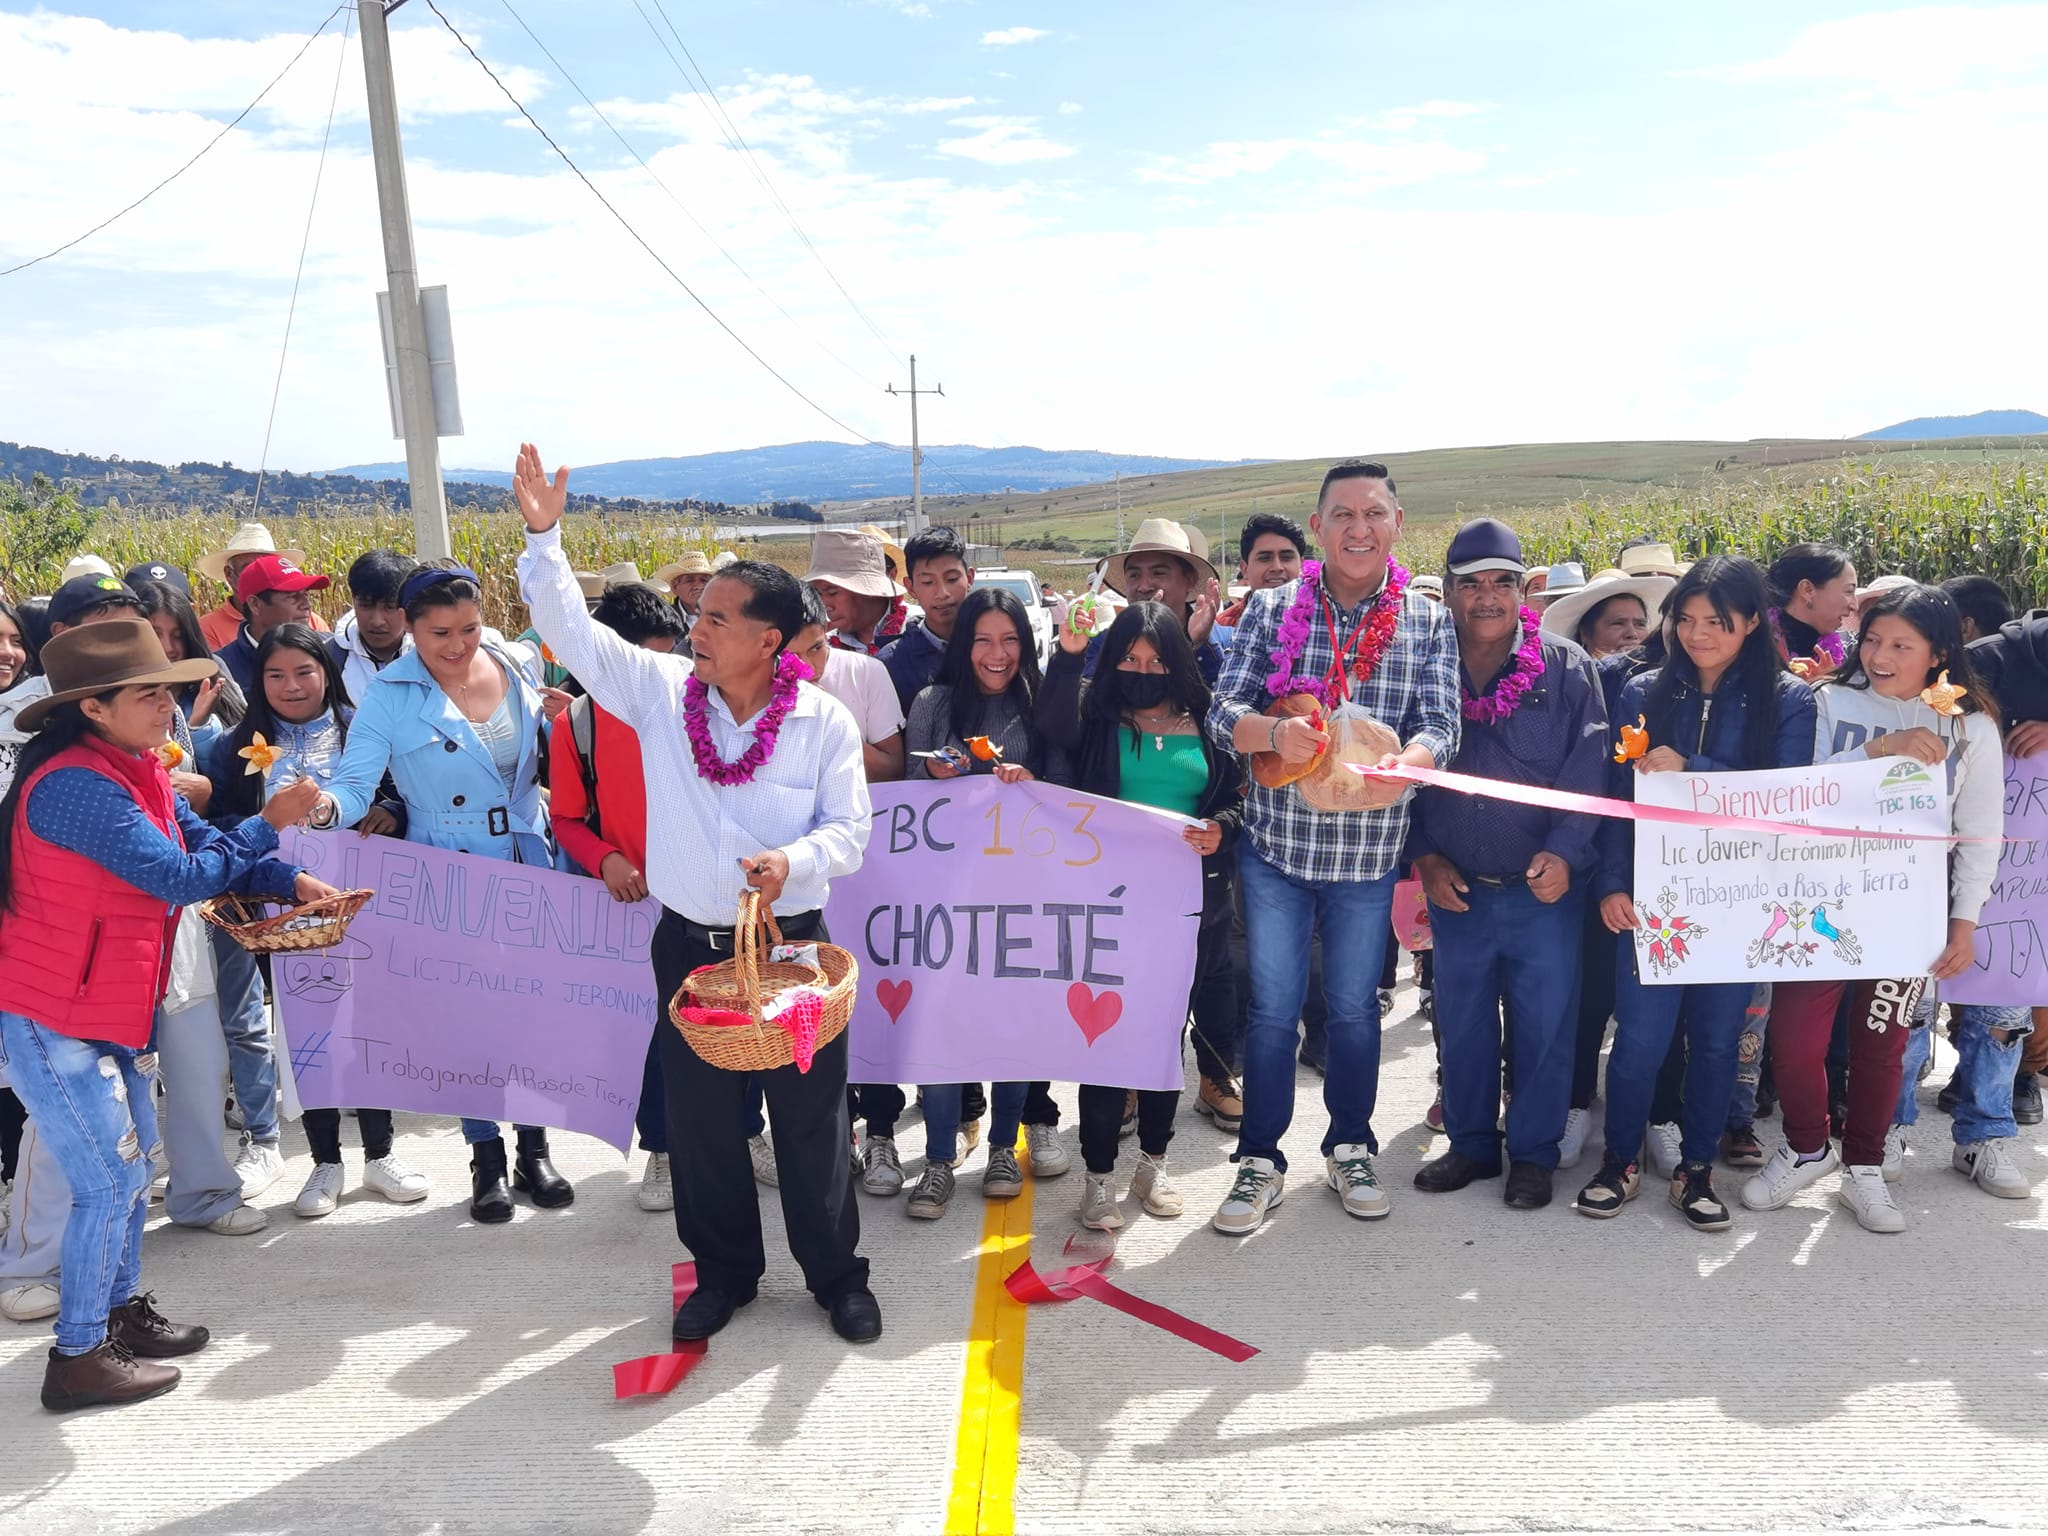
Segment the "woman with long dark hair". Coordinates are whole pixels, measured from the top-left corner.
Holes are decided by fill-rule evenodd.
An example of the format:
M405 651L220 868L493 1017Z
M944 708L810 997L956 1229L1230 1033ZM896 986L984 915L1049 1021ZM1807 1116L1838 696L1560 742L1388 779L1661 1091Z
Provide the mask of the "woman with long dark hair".
M1626 681L1613 719L1624 724L1642 716L1651 746L1642 757L1612 769L1610 793L1632 800L1637 773L1724 772L1805 766L1813 760L1815 706L1810 688L1787 672L1769 623L1764 574L1753 562L1741 556L1711 556L1696 563L1679 580L1666 606L1668 654L1663 665ZM1657 1074L1678 1029L1684 1032L1686 1055L1680 1162L1670 1184L1669 1200L1695 1229L1718 1230L1730 1225L1729 1211L1713 1190L1712 1171L1735 1085L1738 1041L1752 989L1749 983L1644 985L1633 934L1641 925L1633 900L1634 823L1616 818L1604 824L1596 889L1607 928L1624 939L1616 960L1616 1034L1608 1065L1604 1165L1575 1201L1583 1215L1611 1218L1639 1191L1641 1154Z
M1844 663L1847 653L1841 630L1855 608L1857 573L1847 553L1835 545L1809 542L1787 546L1772 562L1767 573L1771 621L1783 653L1795 672L1814 680Z
M141 605L141 612L155 630L167 656L174 662L197 660L210 656L195 609L187 597L167 582L140 579L131 586ZM241 720L248 704L239 687L222 667L215 678L181 689L178 700L196 737L210 734L212 730L232 730Z
M937 680L914 699L906 729L907 778L951 778L990 772L1012 783L1040 779L1071 783L1068 755L1037 728L1035 706L1041 680L1029 618L1020 600L1001 587L976 587L962 602ZM1056 1137L1057 1109L1049 1099L1049 1084L995 1083L983 1191L986 1198L1010 1198L1022 1192L1022 1174L1013 1149L1020 1123L1024 1125L1033 1175L1046 1178L1065 1172L1071 1161ZM922 1085L927 1147L926 1169L908 1201L907 1214L923 1220L942 1217L954 1190L963 1084Z
M1211 1042L1229 1028L1235 1009L1235 983L1228 938L1232 916L1230 853L1242 815L1243 767L1235 755L1217 747L1202 729L1212 697L1178 617L1163 604L1144 600L1124 610L1105 633L1092 681L1081 678L1089 638L1064 625L1035 712L1045 738L1067 749L1077 761L1076 786L1089 793L1151 806L1189 818L1182 838L1203 857L1202 913L1189 1004L1201 1077L1237 1096L1228 1065ZM1082 1224L1109 1231L1123 1224L1113 1181L1125 1088L1084 1084L1080 1089L1080 1138L1087 1175L1081 1198ZM1136 1097L1140 1157L1129 1190L1148 1213L1166 1218L1182 1215L1183 1199L1168 1179L1165 1164L1180 1097L1178 1090L1139 1090Z
M268 857L282 829L305 816L317 791L308 783L280 794L263 816L226 835L208 827L173 790L158 752L169 736L175 689L213 674L212 661L169 662L149 625L136 620L110 620L65 631L43 651L52 693L23 710L17 723L32 736L0 808L0 1051L10 1080L58 1160L72 1193L63 1246L60 1306L41 1399L52 1410L137 1401L175 1387L180 1373L160 1361L204 1348L206 1329L172 1324L158 1313L141 1283L141 1240L157 1135L149 1053L160 998L175 981L175 912L233 887L305 901L334 894L322 881Z

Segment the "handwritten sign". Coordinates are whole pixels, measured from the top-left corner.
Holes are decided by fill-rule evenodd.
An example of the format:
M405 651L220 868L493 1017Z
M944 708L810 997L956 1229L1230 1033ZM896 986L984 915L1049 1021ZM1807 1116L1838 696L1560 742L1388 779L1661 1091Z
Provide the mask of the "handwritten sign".
M2026 759L2006 758L2004 766L2005 835L2012 840L2004 844L1991 896L1981 914L1976 930L1975 966L1942 985L1943 1001L2011 1006L2048 1004L2048 754Z
M1905 757L1742 773L1663 772L1637 776L1636 801L1716 815L1867 829L1868 835L1850 837L1637 823L1634 899L1642 926L1635 934L1639 975L1646 985L1900 977L1923 974L1946 943L1948 884L1946 845L1885 835L1889 833L1946 833L1949 795L1940 773Z
M654 902L618 903L599 880L402 841L339 832L287 834L280 855L340 888L377 891L337 947L276 957L273 979L298 1100L307 1107L368 1107L493 1119L585 1132L627 1149L650 1035L660 1014L648 948L660 908Z
M834 941L857 954L861 988L849 1031L849 1077L856 1082L943 1083L1002 1080L1063 1080L1152 1090L1182 1085L1180 1033L1186 1018L1202 898L1200 859L1179 835L1186 819L1039 783L1005 785L992 777L875 785L873 829L862 869L834 882L826 918Z

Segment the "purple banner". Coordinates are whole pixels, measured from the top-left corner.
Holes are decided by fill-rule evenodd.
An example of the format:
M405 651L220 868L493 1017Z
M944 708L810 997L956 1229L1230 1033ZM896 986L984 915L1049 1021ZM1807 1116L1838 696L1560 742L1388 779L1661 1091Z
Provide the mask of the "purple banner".
M2004 759L2005 837L2017 840L2004 843L1991 897L1981 913L1975 937L1975 966L1941 986L1942 1001L2012 1006L2048 1004L2048 753L2025 759Z
M1202 895L1200 859L1180 836L1189 819L1034 782L1014 785L979 775L961 780L875 785L873 830L862 869L834 882L826 916L833 941L856 954L861 988L850 1028L850 1081L883 1083L1057 1080L1149 1089L1181 1087L1180 1034L1186 1018Z
M279 854L339 888L376 890L337 947L275 957L273 981L298 1100L305 1107L368 1107L493 1119L583 1132L628 1149L649 1038L660 1012L648 947L660 909L652 900L622 905L595 879L350 831L287 834Z

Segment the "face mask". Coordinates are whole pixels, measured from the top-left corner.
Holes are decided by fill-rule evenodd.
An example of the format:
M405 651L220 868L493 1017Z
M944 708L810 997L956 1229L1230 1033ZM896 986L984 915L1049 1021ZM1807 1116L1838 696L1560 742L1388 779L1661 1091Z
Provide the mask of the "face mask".
M1132 710L1149 710L1157 707L1167 701L1170 679L1164 674L1130 672L1118 672L1119 689L1123 703Z

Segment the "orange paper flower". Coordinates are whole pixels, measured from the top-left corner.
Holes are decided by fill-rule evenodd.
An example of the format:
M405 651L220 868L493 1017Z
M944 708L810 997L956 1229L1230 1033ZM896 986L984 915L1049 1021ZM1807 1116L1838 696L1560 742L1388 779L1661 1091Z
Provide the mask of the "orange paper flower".
M1810 657L1791 659L1788 663L1789 668L1797 678L1810 683L1828 677L1835 669L1836 663L1824 652L1817 648Z
M985 736L966 737L966 744L977 759L991 762L1000 761L1003 756L1003 749Z
M1620 739L1615 748L1614 759L1615 763L1625 763L1642 758L1650 748L1645 716L1639 714L1636 726L1623 725L1620 729Z
M1951 716L1960 716L1964 713L1960 701L1968 692L1967 688L1950 683L1948 671L1944 669L1939 675L1938 680L1923 691L1920 696L1921 701L1940 714Z
M185 755L182 748L174 741L167 740L154 750L166 771L176 769L184 760Z
M557 664L557 658L548 645L544 641L541 645L541 655L544 662L550 665Z
M267 743L262 733L253 733L252 743L237 753L246 763L245 774L266 774L282 755L282 749Z

